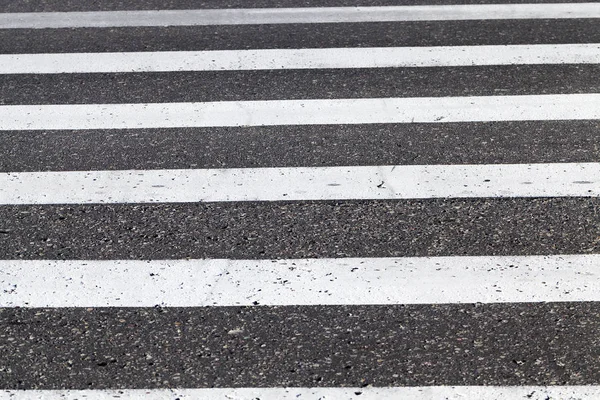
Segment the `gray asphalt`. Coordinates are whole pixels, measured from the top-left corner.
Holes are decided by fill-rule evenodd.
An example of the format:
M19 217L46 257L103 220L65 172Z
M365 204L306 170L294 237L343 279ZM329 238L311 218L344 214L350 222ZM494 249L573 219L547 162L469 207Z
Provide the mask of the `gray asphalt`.
M121 388L307 386L311 387L352 386L505 385L586 385L600 382L600 370L597 366L600 343L597 328L600 323L600 305L596 303L523 303L519 304L463 305L263 307L62 309L10 309L0 311L0 337L5 343L0 349L0 359L11 368L2 372L3 388L76 389Z
M223 258L250 259L335 257L434 256L459 255L514 255L600 253L600 198L502 199L449 199L394 201L356 201L208 203L41 206L0 206L0 230L9 231L0 235L0 259L127 259Z
M258 100L357 98L390 97L427 97L594 93L600 92L600 66L595 64L583 65L538 65L471 67L395 68L244 71L214 71L192 72L64 74L50 74L0 75L0 104L42 104L131 103L176 102Z
M65 389L206 387L335 386L367 386L484 385L600 385L600 303L509 303L376 306L211 307L203 308L0 308L0 389ZM0 259L143 259L218 258L248 259L347 257L600 254L600 198L573 198L503 198L410 200L81 205L0 205ZM0 172L190 168L202 168L574 162L600 161L600 123L596 120L466 123L57 131L0 131ZM600 70L597 65L532 66L342 70L33 75L0 76L0 104L66 104L338 98L599 93ZM38 53L404 46L600 43L599 21L589 20L454 21L250 26L0 30L0 53ZM413 0L153 0L84 2L71 0L0 1L0 12L366 5L512 3L551 3L563 0L433 0L424 2Z
M543 44L600 43L600 30L596 19L543 20L519 20L392 22L335 24L300 24L278 25L164 27L47 29L28 29L0 30L0 53L55 53L78 52L160 51L214 50L235 49L362 47L486 45L519 44Z
M400 165L577 162L595 162L600 160L600 122L594 121L550 121L475 123L349 125L208 128L59 131L4 131L0 143L0 172L151 169L342 166L351 165Z

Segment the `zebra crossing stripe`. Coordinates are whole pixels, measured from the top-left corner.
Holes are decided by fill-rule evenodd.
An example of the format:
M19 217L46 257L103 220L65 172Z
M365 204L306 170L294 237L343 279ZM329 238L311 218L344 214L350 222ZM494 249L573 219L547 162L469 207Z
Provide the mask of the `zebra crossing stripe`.
M210 400L250 399L273 400L317 399L390 400L400 399L407 400L443 399L450 400L474 399L503 400L509 398L525 398L533 400L562 399L583 399L600 397L600 386L590 385L586 386L433 386L411 387L349 387L329 388L325 387L273 388L246 388L152 389L77 390L9 390L0 392L0 399L23 400L75 400L84 398L88 400L128 399L171 400L179 399Z
M18 105L0 106L0 130L59 130L204 127L233 126L317 125L403 123L427 123L552 120L585 120L600 119L600 93L586 94L452 97L383 98L244 101L183 103L96 104L74 105Z
M600 43L586 44L491 45L469 46L345 48L287 49L185 51L153 52L91 53L0 54L0 74L42 74L75 73L201 71L348 68L432 67L469 66L563 64L600 64Z
M600 254L585 255L535 256L483 256L311 259L271 260L234 260L218 259L137 261L133 260L0 260L0 307L152 307L157 305L167 307L247 306L255 304L267 306L324 305L366 305L535 302L600 301Z
M600 195L600 163L552 163L546 164L424 165L331 167L247 168L215 169L144 170L31 172L0 173L0 204L57 204L191 202L288 201L369 199L374 200L405 199L497 197L570 197L579 196L596 197Z
M359 7L272 8L181 10L154 10L67 12L13 13L0 14L0 29L36 29L92 27L176 26L227 25L269 24L383 22L417 21L485 20L506 19L553 19L600 18L600 5L596 3L561 3L556 4L500 4L393 6Z

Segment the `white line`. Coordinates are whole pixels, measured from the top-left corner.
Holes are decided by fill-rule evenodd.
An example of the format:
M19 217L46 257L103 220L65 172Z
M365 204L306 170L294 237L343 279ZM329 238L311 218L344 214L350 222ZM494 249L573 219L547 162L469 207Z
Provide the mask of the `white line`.
M196 202L287 201L371 199L375 200L400 199L499 197L545 197L600 196L600 163L556 163L551 164L429 165L275 168L148 170L0 173L0 204L71 204L116 203Z
M0 307L152 307L158 305L169 307L244 306L256 304L268 306L297 305L362 305L535 302L600 301L600 255L444 257L316 259L280 260L179 260L153 261L115 260L102 261L0 260Z
M248 101L190 103L108 104L64 105L18 105L0 106L0 130L61 130L202 127L343 124L479 122L496 121L571 120L600 119L600 93L584 94L465 97L377 98L359 99Z
M343 68L418 67L520 65L551 64L600 64L600 43L589 44L560 44L412 47L304 49L217 50L213 51L138 52L118 53L15 54L0 55L0 74L26 74L75 73L202 71Z
M293 8L218 9L109 11L75 12L6 13L0 15L0 29L22 28L29 29L93 27L171 26L228 25L269 24L376 22L413 21L486 20L509 19L551 19L600 18L600 3L566 3L564 4L497 4L475 5L436 5L414 6Z
M433 386L414 387L316 388L244 388L176 389L151 389L93 390L7 390L0 393L0 399L13 400L99 400L128 399L167 400L249 400L253 399L270 400L323 400L327 399L348 400L433 400L441 399L450 400L480 399L493 400L519 399L540 400L583 400L600 398L600 386L589 385L589 386Z
M34 172L0 172L0 204L83 204L106 203L164 203L260 201L350 200L354 199L373 200L491 197L600 197L600 163L558 163L550 164L420 165L335 167L199 169L157 170Z

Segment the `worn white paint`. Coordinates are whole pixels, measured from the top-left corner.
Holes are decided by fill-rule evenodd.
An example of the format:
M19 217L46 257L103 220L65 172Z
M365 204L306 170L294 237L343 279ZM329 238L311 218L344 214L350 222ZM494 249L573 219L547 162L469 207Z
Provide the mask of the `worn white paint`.
M162 261L110 260L106 261L0 260L0 307L152 307L156 305L178 307L231 306L259 304L264 305L371 305L465 303L600 301L600 254L591 255L432 257L312 259L282 260L166 260Z
M250 70L341 68L431 67L458 66L530 65L535 64L600 64L600 44L589 44L490 45L482 46L397 47L369 48L282 49L233 50L152 52L98 53L29 54L0 54L0 74L25 74L139 72Z
M318 388L250 388L170 389L153 389L93 390L7 390L0 393L0 400L101 400L124 399L171 400L248 400L252 399L271 400L413 400L454 400L477 399L496 400L517 399L540 400L579 400L600 398L600 386L591 385L587 386L434 386L412 387Z
M538 95L506 96L389 98L243 101L190 103L91 104L78 105L14 105L0 106L0 130L62 130L202 127L340 124L406 123L484 122L491 121L572 120L600 119L600 93L586 94Z
M557 197L600 196L600 163L552 163L546 164L422 165L323 167L201 169L31 172L0 173L0 204L55 204L201 202L343 200L360 199L372 200L446 198L503 197Z
M503 19L551 19L600 18L600 3L564 3L562 4L485 4L463 5L434 5L350 7L277 8L226 9L100 11L82 12L6 13L0 15L0 29L29 29L95 27L181 26L271 24L377 22L412 21L486 20Z

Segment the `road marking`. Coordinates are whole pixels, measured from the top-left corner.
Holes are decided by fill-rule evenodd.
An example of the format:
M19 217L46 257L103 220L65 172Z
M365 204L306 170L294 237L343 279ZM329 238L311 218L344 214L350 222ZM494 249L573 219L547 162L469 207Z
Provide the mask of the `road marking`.
M218 25L279 24L312 23L347 23L370 22L471 20L522 19L553 19L600 18L600 3L564 3L562 4L502 4L456 5L392 6L364 7L269 8L239 9L169 10L103 11L81 12L0 13L0 29L27 29L97 27L184 26Z
M600 64L600 43L589 44L558 44L416 47L301 49L218 50L210 51L139 52L109 53L10 54L0 55L0 74L100 73L117 72L219 71L224 70L256 70L348 68L420 67L518 65L559 64Z
M0 260L0 307L152 307L157 305L169 307L243 306L258 305L272 306L295 305L364 305L535 302L600 301L600 253L591 255L435 257L271 260L176 260L154 261L122 260L81 261L23 260Z
M0 204L78 204L111 203L201 202L345 200L365 199L372 200L445 198L512 197L596 197L600 195L600 163L553 163L547 164L423 165L328 167L202 169L32 172L0 173Z
M600 386L589 385L587 386L433 386L411 387L385 387L335 388L331 387L313 388L228 388L193 389L131 389L109 390L7 390L0 393L0 399L21 400L71 400L84 399L88 400L131 399L166 400L184 399L205 400L235 400L250 399L273 400L295 400L300 399L315 400L319 399L378 400L423 400L440 399L453 400L476 399L499 400L523 398L534 400L559 399L585 399L600 398Z
M386 98L247 101L181 103L98 104L72 105L16 105L0 106L0 130L58 130L113 129L242 126L313 125L396 123L428 123L547 120L583 120L600 119L600 93L586 94L456 97Z

